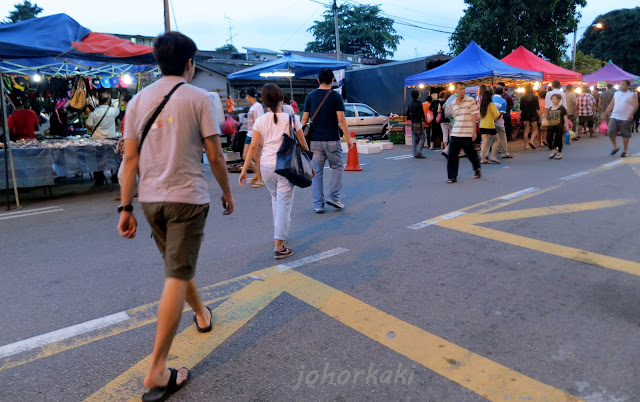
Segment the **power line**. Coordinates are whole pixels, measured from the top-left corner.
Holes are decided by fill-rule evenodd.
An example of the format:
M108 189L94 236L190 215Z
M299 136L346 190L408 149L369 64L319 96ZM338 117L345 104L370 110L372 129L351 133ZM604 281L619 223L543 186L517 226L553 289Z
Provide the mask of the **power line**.
M178 24L177 25L176 15L174 9L173 4L171 0L169 0L170 5L172 14L173 14L174 24L176 28L176 31L179 31Z

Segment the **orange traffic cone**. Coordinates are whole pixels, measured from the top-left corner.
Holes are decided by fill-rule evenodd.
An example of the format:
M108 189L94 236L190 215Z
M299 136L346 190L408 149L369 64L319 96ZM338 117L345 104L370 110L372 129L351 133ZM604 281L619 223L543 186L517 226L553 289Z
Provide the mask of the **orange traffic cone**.
M354 143L352 149L348 153L348 158L347 165L344 170L347 171L361 171L363 170L359 163L359 160L357 148L357 142L355 139L355 132L351 131L350 135Z

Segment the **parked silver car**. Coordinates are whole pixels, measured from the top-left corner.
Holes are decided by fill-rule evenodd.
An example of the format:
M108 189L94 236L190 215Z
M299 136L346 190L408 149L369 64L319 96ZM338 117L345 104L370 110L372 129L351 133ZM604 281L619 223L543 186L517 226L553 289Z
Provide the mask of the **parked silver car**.
M365 136L368 137L383 137L387 132L389 121L388 116L381 115L367 105L362 103L345 103L345 117L350 131L354 131L357 137Z

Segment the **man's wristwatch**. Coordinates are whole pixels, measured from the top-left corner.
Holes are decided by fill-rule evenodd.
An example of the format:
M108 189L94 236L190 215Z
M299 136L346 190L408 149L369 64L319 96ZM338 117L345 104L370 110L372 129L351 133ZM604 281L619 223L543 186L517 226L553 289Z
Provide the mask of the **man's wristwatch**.
M124 206L120 205L117 210L119 214L120 213L123 211L130 212L134 211L133 210L133 206L132 205L128 205Z

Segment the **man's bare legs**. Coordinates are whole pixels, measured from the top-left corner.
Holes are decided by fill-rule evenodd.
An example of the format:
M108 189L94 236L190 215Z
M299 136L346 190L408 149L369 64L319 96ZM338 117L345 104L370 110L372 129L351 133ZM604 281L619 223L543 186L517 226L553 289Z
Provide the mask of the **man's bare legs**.
M613 145L613 150L618 150L619 148L617 144L617 136L609 136L610 139ZM627 143L628 145L628 140Z
M627 138L623 137L623 144L624 148L623 152L627 154L629 142L630 138Z
M156 386L166 386L169 380L170 374L166 364L171 345L176 333L184 307L185 298L197 314L198 325L202 327L208 327L209 313L201 302L194 280L187 281L175 278L166 278L163 291L158 308L158 314L156 334L152 355L151 365L144 381L144 385L150 388ZM176 383L180 384L187 379L187 370L180 367Z

